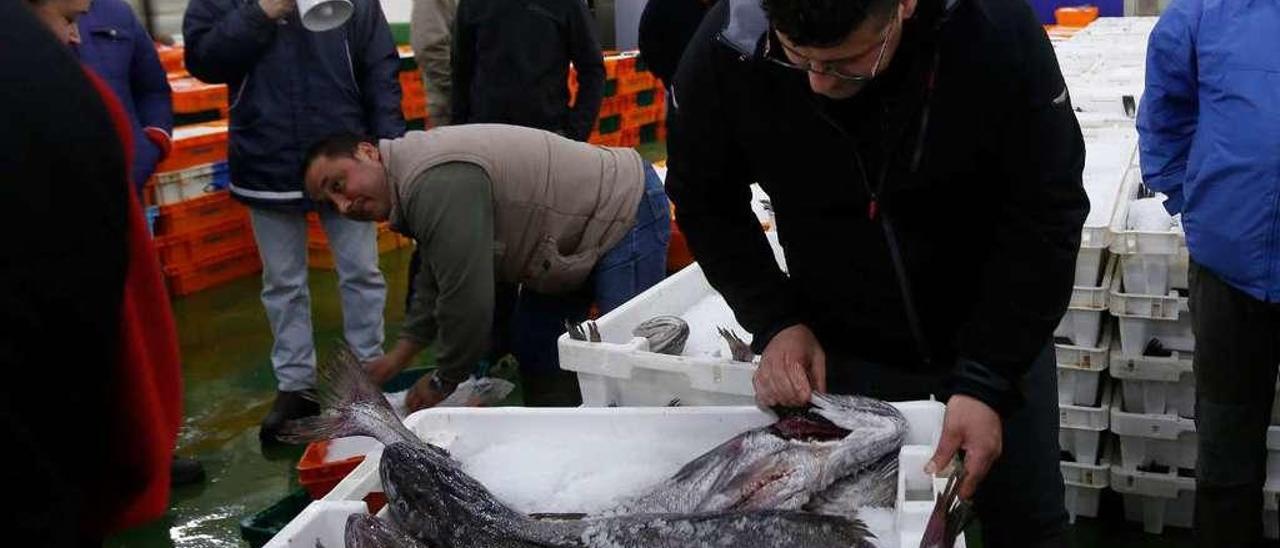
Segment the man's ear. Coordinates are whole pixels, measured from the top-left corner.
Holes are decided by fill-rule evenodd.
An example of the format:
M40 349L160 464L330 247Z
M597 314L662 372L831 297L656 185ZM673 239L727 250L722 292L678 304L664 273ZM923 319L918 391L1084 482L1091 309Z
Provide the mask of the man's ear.
M365 142L361 142L357 145L356 156L361 159L367 160L380 161L380 150L373 143Z

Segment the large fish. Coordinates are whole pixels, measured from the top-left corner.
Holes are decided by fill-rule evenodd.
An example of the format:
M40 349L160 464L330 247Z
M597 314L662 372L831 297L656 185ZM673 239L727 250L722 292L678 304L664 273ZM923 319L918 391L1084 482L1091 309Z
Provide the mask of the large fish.
M463 472L445 451L424 443L396 442L384 449L379 469L393 522L413 536L444 548L615 548L729 546L740 548L791 546L846 548L871 548L870 536L862 522L842 517L792 511L773 510L690 514L637 514L569 520L540 520L518 513L494 497L483 485Z
M817 414L832 422L823 422L811 416L786 418L767 429L749 431L690 463L675 477L649 493L644 511L568 520L540 520L518 513L493 496L481 483L467 475L445 450L426 443L408 430L347 349L342 347L320 370L321 384L317 396L326 413L290 423L281 437L298 442L365 434L385 443L379 470L394 526L425 544L447 548L587 547L614 548L681 546L733 546L740 548L792 545L820 547L869 547L871 535L857 518L797 511L814 493L830 487L863 464L874 463L887 452L875 439L897 437L900 446L903 433L885 434L901 427L890 425L902 417L891 405L876 406L865 398L814 396ZM877 446L867 450L847 441L856 431ZM692 485L680 485L682 473Z
M622 503L607 514L650 513L684 513L768 509L800 510L816 497L821 501L866 501L888 506L896 496L896 456L906 437L908 422L892 404L862 396L842 396L813 393L811 410L788 415L775 423L739 434L689 463L670 478L644 494Z

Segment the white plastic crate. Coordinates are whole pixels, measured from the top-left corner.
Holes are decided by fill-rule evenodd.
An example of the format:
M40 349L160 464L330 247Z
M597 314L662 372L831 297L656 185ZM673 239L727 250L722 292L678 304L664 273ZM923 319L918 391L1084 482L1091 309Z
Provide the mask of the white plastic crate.
M1174 471L1163 473L1142 472L1113 464L1110 478L1111 488L1123 495L1126 520L1143 524L1144 531L1153 534L1161 534L1166 526L1188 528L1192 526L1194 514L1195 479L1181 477Z
M1068 308L1054 332L1054 337L1065 337L1070 340L1070 346L1087 347L1097 347L1100 339L1103 318L1107 310L1106 306L1094 308Z
M1106 247L1081 247L1078 252L1073 286L1090 286L1098 283L1102 276L1103 259L1106 252Z
M1094 257L1101 249L1109 246L1111 238L1110 224L1123 187L1124 175L1136 148L1137 136L1133 127L1116 126L1082 127L1086 151L1083 185L1090 203L1090 211L1082 228L1081 243L1081 256L1078 260L1076 285L1094 285L1102 264L1101 256ZM1076 90L1072 89L1073 106L1079 107L1076 101ZM1101 110L1110 110L1109 105Z
M1110 474L1110 466L1105 462L1096 465L1063 461L1060 466L1065 486L1065 501L1069 516L1070 523L1075 523L1076 517L1081 516L1093 518L1097 516L1099 500L1102 491L1109 486Z
M695 263L673 275L602 317L596 323L603 342L574 341L564 334L558 341L561 369L577 372L584 404L590 406L664 406L677 399L683 405L749 405L754 403L754 364L731 361L726 345L721 357L675 356L650 352L647 339L633 336L632 329L659 314L680 316L716 293L705 277L699 265ZM690 342L701 336L718 337L715 325L690 325ZM733 321L728 327L737 331L740 336L750 336Z
M156 205L168 205L200 197L224 188L228 177L226 161L212 164L207 164L177 171L156 174L152 195Z
M1144 303L1149 307L1142 313L1128 313L1127 310L1141 310L1143 306L1140 302L1144 297L1125 294L1119 291L1118 280L1113 280L1113 289L1109 301L1109 309L1119 325L1121 349L1124 356L1138 357L1142 356L1145 348L1152 339L1159 340L1164 349L1182 352L1194 352L1195 345L1188 299L1184 297L1176 297L1176 307L1173 303L1174 298L1148 298Z
M1186 418L1195 418L1195 382L1193 368L1193 354L1176 352L1170 357L1131 357L1113 349L1111 356L1111 376L1116 379L1121 388L1123 399L1122 411L1143 414L1171 414Z
M1198 438L1194 420L1180 417L1176 415L1128 413L1120 410L1122 406L1115 402L1111 411L1111 430L1119 438L1120 454L1119 465L1130 470L1153 465L1172 468L1195 469L1198 450L1197 446Z
M1152 295L1166 295L1172 287L1186 287L1186 268L1187 256L1185 235L1179 224L1167 231L1141 231L1127 228L1128 206L1137 197L1141 183L1141 173L1139 168L1133 166L1126 174L1119 205L1115 209L1111 222L1112 235L1109 247L1111 253L1120 256L1125 290L1129 294Z
M1068 452L1074 457L1074 462L1085 464L1098 464L1101 454L1103 434L1109 427L1110 423L1112 399L1108 390L1102 399L1102 405L1094 407L1067 405L1059 405L1060 422L1059 435L1059 442L1061 450Z
M1105 358L1110 348L1112 337L1110 330L1104 330L1102 341L1098 348L1088 348L1065 345L1055 345L1055 352L1059 355L1057 366L1059 405L1099 406L1100 401L1102 380L1109 363ZM1067 357L1067 363L1062 359Z
M1094 309L1107 307L1108 299L1116 269L1115 260L1109 258L1100 281L1096 277L1086 285L1076 280L1069 303L1069 307Z
M478 450L513 439L543 440L562 449L580 435L582 444L598 443L601 436L626 436L630 439L653 439L653 445L671 449L674 443L683 447L685 461L690 460L740 432L772 422L775 417L755 407L583 408L441 408L418 411L405 420L406 426L416 434L450 451L465 467ZM912 548L918 546L937 493L946 485L944 480L927 477L921 470L932 455L942 428L944 405L935 401L895 403L910 423L906 443L899 454L898 501L893 512L896 529L882 536L877 543L881 547ZM311 504L318 509L301 514L266 546L273 548L313 548L318 540L326 546L342 546L342 525L349 514L363 510L365 496L382 490L378 470L382 449L377 449L321 500ZM520 475L520 470L540 466L521 454L511 454L508 461L494 463ZM577 470L578 475L615 472L620 463L616 458L589 463L595 470ZM321 503L345 501L352 505L335 510ZM626 458L642 461L656 457L632 452ZM314 535L297 535L296 531L315 531ZM615 496L619 493L603 493L599 496ZM662 460L673 457L667 452Z

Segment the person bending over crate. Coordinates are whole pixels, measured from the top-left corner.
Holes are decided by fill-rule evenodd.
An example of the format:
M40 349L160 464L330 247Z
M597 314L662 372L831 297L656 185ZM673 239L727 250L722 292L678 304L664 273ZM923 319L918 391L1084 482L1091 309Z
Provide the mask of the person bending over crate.
M752 348L763 355L754 378L757 400L764 405L803 405L814 390L898 400L936 396L947 404L944 428L930 471L941 469L962 449L966 473L959 496L974 500L986 547L1065 546L1067 521L1057 439L1058 415L1052 334L1068 304L1082 227L1089 207L1082 183L1084 144L1052 47L1026 2L975 0L724 0L711 9L681 58L673 88L667 183L694 256L752 337ZM789 272L781 272L750 205L751 183L758 183L770 197Z
M335 135L309 148L305 172L306 189L312 199L333 205L345 217L365 221L390 220L394 230L418 240L421 257L415 297L394 350L365 364L375 381L384 383L402 369L427 345L434 342L439 370L415 384L406 401L411 410L433 406L449 394L488 353L495 320L510 311L511 351L518 361L527 406L571 406L581 404L575 375L559 368L556 340L565 330L565 321L583 322L593 299L604 314L664 278L670 220L667 198L657 173L633 149L601 147L576 142L547 131L499 124L475 124L412 132L399 139L367 140L352 134Z
M228 83L231 97L229 159L231 195L250 207L254 235L264 268L262 297L274 338L271 359L279 386L276 401L261 425L260 438L267 443L275 442L279 428L288 420L318 413L317 406L302 395L315 385L315 357L307 280L307 212L314 205L305 199L298 171L307 144L337 131L356 131L390 139L404 133L398 72L400 60L388 25L377 0L353 0L354 13L341 27L325 32L309 32L302 27L294 0L191 0L184 17L185 63L190 74L205 82ZM375 225L341 218L328 208L317 209L336 261L346 341L360 359L373 359L383 355L385 280L379 268Z

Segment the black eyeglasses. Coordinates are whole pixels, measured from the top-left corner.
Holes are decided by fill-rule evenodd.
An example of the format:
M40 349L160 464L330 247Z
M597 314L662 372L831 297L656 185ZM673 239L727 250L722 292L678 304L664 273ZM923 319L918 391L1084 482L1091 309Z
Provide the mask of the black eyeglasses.
M764 58L775 64L789 69L824 75L851 82L864 83L869 81L875 77L882 62L898 16L896 8L884 32L879 53L870 74L856 74L844 72L837 68L829 68L826 62L804 59L804 64L793 63L788 60L772 55L772 39L765 39ZM803 58L794 52L787 51L787 53Z

